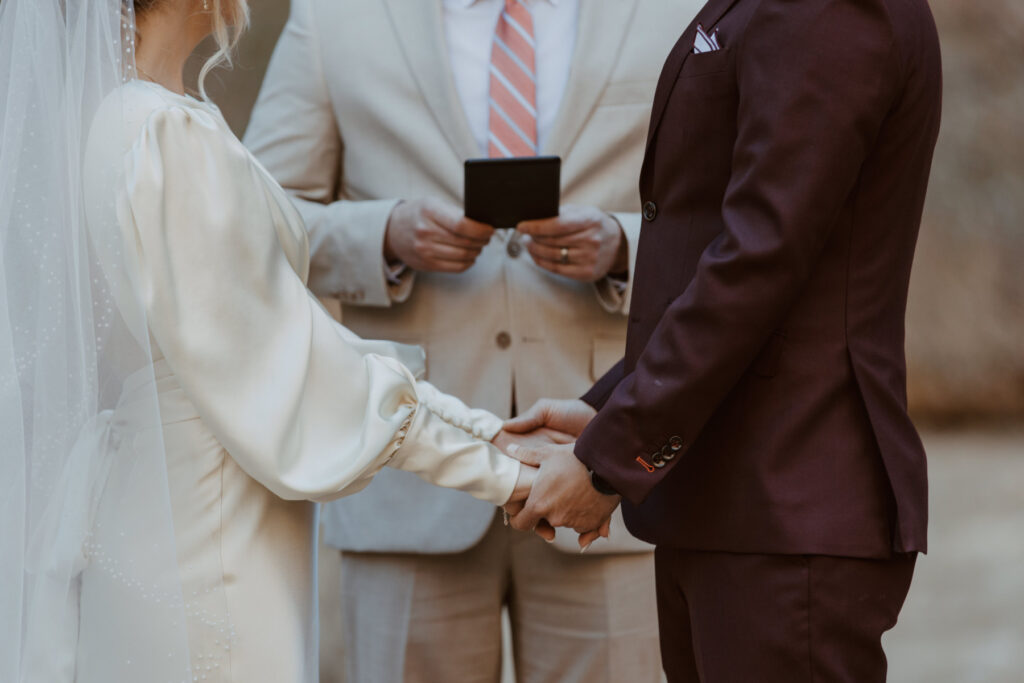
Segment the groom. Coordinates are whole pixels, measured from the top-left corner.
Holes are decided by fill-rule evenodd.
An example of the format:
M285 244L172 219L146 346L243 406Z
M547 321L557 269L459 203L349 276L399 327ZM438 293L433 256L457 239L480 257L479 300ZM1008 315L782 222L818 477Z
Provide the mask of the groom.
M927 490L925 454L906 410L903 340L907 288L940 115L941 67L936 32L926 0L710 0L668 57L657 90L640 186L644 213L625 358L579 401L543 401L507 428L522 432L544 424L579 434L576 445L516 450L521 459L541 466L540 478L526 506L512 517L516 528L531 529L542 520L588 533L601 527L621 499L630 532L656 545L657 585L663 664L671 682L884 682L887 668L880 635L894 625L911 581L916 553L926 551Z

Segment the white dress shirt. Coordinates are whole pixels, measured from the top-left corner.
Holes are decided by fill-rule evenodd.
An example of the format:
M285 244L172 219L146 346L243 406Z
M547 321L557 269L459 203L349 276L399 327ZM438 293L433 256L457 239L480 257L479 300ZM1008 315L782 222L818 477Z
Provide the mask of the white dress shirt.
M449 55L456 87L470 126L482 156L487 156L490 119L489 97L490 69L493 40L498 21L506 0L444 0L444 23ZM523 0L533 13L536 63L538 145L543 150L556 118L568 81L577 30L579 0Z

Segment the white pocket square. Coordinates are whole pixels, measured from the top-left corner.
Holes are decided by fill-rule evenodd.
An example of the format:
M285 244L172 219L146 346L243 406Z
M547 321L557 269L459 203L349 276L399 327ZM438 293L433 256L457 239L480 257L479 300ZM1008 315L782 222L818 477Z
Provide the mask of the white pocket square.
M694 54L699 54L721 50L721 46L718 39L719 29L715 29L709 34L702 24L698 24L696 36L693 51Z

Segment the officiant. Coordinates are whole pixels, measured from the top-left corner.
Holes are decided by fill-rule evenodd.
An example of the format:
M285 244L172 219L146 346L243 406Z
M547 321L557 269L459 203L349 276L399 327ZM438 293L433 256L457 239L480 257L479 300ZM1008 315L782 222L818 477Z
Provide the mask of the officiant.
M509 417L542 397L577 397L622 356L641 213L637 183L656 80L666 54L701 3L651 0L384 0L292 0L292 16L276 49L245 142L296 201L309 230L312 262L309 285L319 297L335 300L346 325L361 335L422 345L427 353L428 380L472 405ZM660 679L652 549L632 538L617 517L611 535L582 556L571 533L548 545L534 535L510 532L492 507L462 494L430 486L400 471L385 471L362 494L324 507L327 541L342 552L342 606L348 683L391 681L497 681L501 665L501 609L509 607L518 681L654 682ZM466 159L533 156L561 157L560 215L514 226L489 225L463 216L463 164Z

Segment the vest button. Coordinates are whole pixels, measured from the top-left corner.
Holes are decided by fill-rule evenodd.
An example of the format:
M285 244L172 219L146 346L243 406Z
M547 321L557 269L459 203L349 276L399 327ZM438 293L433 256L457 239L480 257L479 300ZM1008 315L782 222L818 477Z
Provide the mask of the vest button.
M512 342L511 335L507 332L502 331L496 337L496 342L497 346L501 349L508 349L511 345Z

